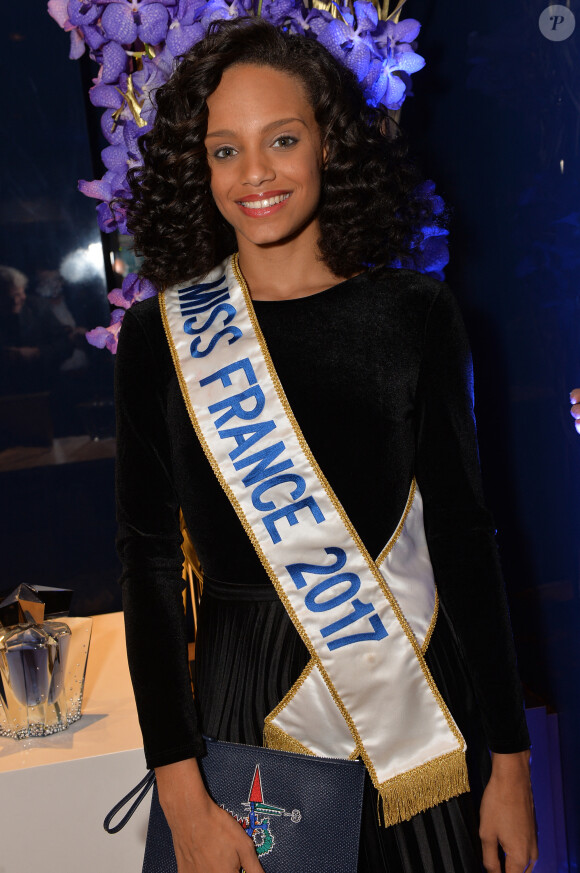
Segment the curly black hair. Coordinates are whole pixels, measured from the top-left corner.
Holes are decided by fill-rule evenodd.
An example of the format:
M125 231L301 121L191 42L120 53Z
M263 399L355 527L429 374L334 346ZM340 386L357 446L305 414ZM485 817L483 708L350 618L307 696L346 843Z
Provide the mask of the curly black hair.
M326 151L318 216L320 231L319 247L321 258L336 275L347 277L368 268L406 261L421 239L421 228L436 221L429 198L420 193L418 172L407 158L407 147L385 109L368 107L355 76L335 60L316 39L284 33L258 17L213 24L209 34L185 55L168 82L155 93L157 112L153 128L139 140L144 164L128 173L132 198L124 201L136 251L144 257L140 273L161 287L204 274L237 248L234 232L219 212L212 198L205 144L208 117L207 98L217 89L225 69L235 64L252 64L269 67L296 77L301 82L312 105Z

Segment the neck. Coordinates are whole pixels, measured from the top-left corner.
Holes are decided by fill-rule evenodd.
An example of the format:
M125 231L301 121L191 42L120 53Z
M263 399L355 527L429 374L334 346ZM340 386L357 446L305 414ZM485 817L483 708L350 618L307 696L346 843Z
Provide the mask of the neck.
M341 281L347 277L335 275L326 264L321 260L317 245L318 233L316 228L316 235L308 234L311 238L307 240L302 236L273 246L256 246L242 238L238 238L239 254L239 265L249 288L252 298L256 300L284 300L308 296L315 294Z

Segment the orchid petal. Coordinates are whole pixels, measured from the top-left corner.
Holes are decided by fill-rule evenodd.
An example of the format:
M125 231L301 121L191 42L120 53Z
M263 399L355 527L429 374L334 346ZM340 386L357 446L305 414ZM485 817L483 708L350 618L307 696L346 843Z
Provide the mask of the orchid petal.
M66 24L69 23L68 14L68 0L48 0L47 9L49 14L57 23L60 27L64 29Z
M107 348L111 353L115 354L117 349L118 339L118 335L121 328L123 318L125 314L125 310L121 309L115 309L111 314L111 323L107 328L103 327L96 327L85 334L88 343L98 348Z
M82 27L94 23L101 15L102 9L102 5L97 3L87 2L87 0L69 0L67 8L68 10L68 17L72 25Z
M132 43L137 39L138 31L130 5L121 5L118 3L112 2L107 5L102 15L101 22L105 35L110 39L124 45L128 45Z
M205 33L205 29L199 22L189 25L185 25L179 22L173 22L170 26L167 34L166 45L174 56L179 56L184 54L197 42L202 39Z
M114 146L110 145L104 149L101 154L104 165L108 170L112 170L116 172L121 172L126 171L128 162L127 150L121 145Z
M124 279L122 285L122 289L114 289L109 295L109 301L115 305L120 306L126 309L130 308L135 303L157 295L157 289L150 280L135 273L130 273Z
M113 119L113 110L108 110L101 116L101 129L106 140L113 145L118 145L124 143L124 134L123 129L125 123L121 120L120 122Z
M79 191L87 196L101 200L109 200L112 198L111 183L110 185L112 174L108 171L101 180L88 181L79 179L78 186Z
M373 31L377 27L378 21L378 15L377 10L373 3L369 2L361 2L361 0L355 0L354 4L354 8L356 19L358 32L367 31Z
M386 89L380 101L389 109L398 109L404 100L406 89L405 83L398 77L394 75L388 77Z
M333 56L341 62L344 62L344 55L345 47L352 45L354 34L344 23L338 20L333 20L318 34L318 39L327 49Z
M403 43L410 43L417 39L422 25L416 19L404 19L397 23L394 28L394 38L396 42Z
M421 56L412 51L405 51L396 55L396 68L401 70L410 75L417 72L425 66L425 59Z
M92 25L87 25L80 28L86 42L92 52L98 51L106 41L106 39L100 28Z
M121 74L126 71L127 61L127 56L125 50L117 42L111 41L102 47L102 82L106 84L116 82Z
M350 53L345 54L344 62L355 74L358 81L362 81L366 76L369 70L371 59L371 55L369 49L358 40Z
M70 37L71 39L70 44L69 59L75 60L80 58L85 53L85 42L82 34L79 28L73 28L70 33Z
M118 89L112 85L94 85L89 91L89 97L91 102L94 106L108 108L115 110L119 109L123 104L124 98Z
M154 45L158 44L165 40L167 33L169 22L169 14L165 6L158 2L155 2L140 9L140 15L141 23L138 28L138 33L143 42ZM142 1L141 6L143 6L143 0Z

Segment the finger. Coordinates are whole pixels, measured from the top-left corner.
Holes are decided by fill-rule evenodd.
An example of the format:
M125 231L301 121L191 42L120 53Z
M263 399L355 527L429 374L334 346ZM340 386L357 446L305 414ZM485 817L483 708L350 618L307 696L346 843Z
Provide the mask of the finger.
M482 837L481 839L482 847L482 854L483 864L487 873L501 873L501 868L498 853L498 845L497 840L488 840Z
M570 414L576 419L580 418L580 403L577 403L572 406L570 410Z
M574 389L574 390L570 392L570 403L574 404L579 403L580 403L580 389Z
M505 867L506 873L531 873L533 863L530 859L529 854L521 853L517 854L511 853L506 856L506 863Z
M242 870L245 873L264 873L263 868L259 862L254 850L249 852L239 853L239 858Z

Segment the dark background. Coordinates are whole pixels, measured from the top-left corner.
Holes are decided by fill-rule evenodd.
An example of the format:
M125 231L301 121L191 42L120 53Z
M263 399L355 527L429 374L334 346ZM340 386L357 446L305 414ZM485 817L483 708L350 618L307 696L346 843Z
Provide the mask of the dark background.
M475 366L476 409L486 496L496 519L521 673L529 705L544 703L559 713L571 870L578 870L580 823L578 728L580 724L580 615L578 494L580 466L580 441L568 413L568 391L580 384L580 3L568 4L576 14L576 31L564 42L550 42L539 32L538 17L547 4L544 0L511 0L502 4L445 0L408 0L403 13L422 22L419 50L429 62L414 78L415 97L405 104L401 118L425 171L453 209L451 224L451 261L445 275L460 301L472 343Z
M422 21L419 49L429 65L414 77L415 96L404 105L402 122L424 169L451 206L451 261L446 277L460 300L472 341L475 363L476 401L486 493L497 523L521 671L529 705L544 703L559 714L571 870L578 870L580 757L577 737L580 718L579 663L580 607L578 513L580 442L568 413L567 391L580 384L580 97L580 3L569 3L577 18L576 32L565 42L550 42L539 32L538 17L547 0L512 0L499 4L450 0L408 0L403 15ZM76 180L102 174L92 166L99 148L96 115L87 112L88 63L68 61L69 39L46 13L44 0L4 5L0 60L3 133L0 145L0 263L17 267L27 274L99 239L93 203L76 192ZM75 588L75 610L83 614L119 608L114 550L113 461L101 460L0 474L2 589L26 580ZM110 396L111 365L103 363L95 396ZM105 284L101 278L100 292L104 306Z

